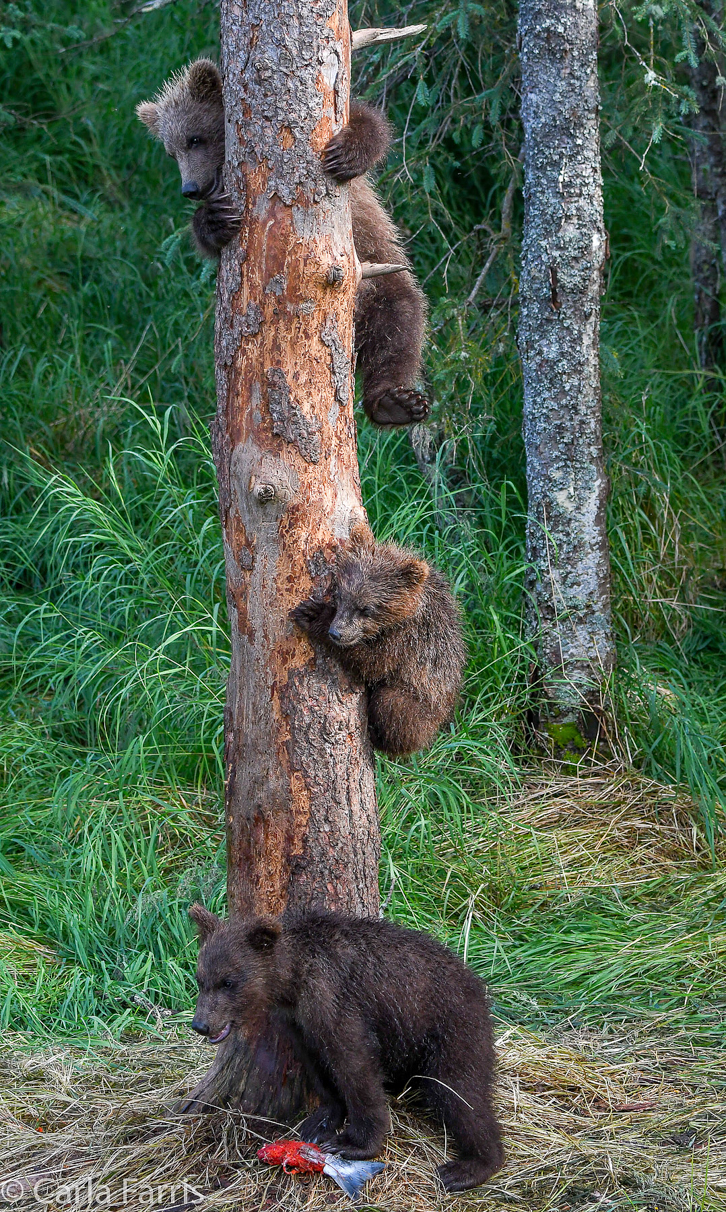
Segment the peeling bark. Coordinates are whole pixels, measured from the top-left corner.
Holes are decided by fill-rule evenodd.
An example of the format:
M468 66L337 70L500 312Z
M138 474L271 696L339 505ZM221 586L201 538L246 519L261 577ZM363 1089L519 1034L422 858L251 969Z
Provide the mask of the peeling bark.
M225 546L232 655L225 719L226 804L229 914L277 914L286 908L326 907L374 917L378 910L379 830L364 692L331 656L318 653L288 619L289 609L327 584L337 548L365 515L361 502L352 391L353 316L357 277L348 192L324 177L319 154L347 119L350 41L345 0L221 0L222 56L226 121L226 185L243 218L240 237L223 252L218 281L216 343L218 410L212 433ZM227 1037L209 1074L186 1103L189 1109L222 1103L289 1123L310 1098L284 1029L269 1021L261 1038Z
M521 0L519 13L524 141L524 223L520 293L519 346L524 378L524 430L529 504L527 534L529 623L537 646L540 721L556 742L578 741L592 734L603 711L604 688L615 658L611 626L609 553L604 519L608 487L603 458L599 369L599 314L605 252L598 122L597 11L593 0Z

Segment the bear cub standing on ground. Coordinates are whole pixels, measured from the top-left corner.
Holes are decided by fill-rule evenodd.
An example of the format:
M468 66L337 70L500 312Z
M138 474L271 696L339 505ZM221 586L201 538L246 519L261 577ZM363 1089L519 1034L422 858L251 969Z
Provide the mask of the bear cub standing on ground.
M343 667L367 684L369 733L374 747L390 755L401 757L430 746L440 728L452 715L460 688L465 655L459 611L444 578L437 570L411 552L390 544L377 544L365 526L354 527L350 547L338 557L330 600L306 599L289 616L312 638L334 649Z
M183 196L204 202L194 214L192 225L195 242L202 255L215 258L239 231L239 220L222 185L225 146L222 83L217 67L210 60L198 59L168 81L155 99L137 105L136 114L180 166ZM426 300L409 267L406 271L361 281L356 298L356 346L363 383L363 408L374 423L383 426L411 424L426 419L429 402L413 385L419 373L426 318ZM364 175L387 154L390 136L388 125L380 111L361 103L351 104L349 124L330 140L323 154L323 168L336 182L350 182L354 243L360 261L410 265L397 231Z
M418 1088L426 1104L441 1120L458 1147L459 1157L438 1168L446 1191L461 1191L485 1182L504 1163L501 1133L492 1107L491 1092L494 1069L493 1038L484 985L451 951L428 936L386 922L322 912L285 916L279 921L268 919L224 922L197 903L189 911L199 930L198 995L193 1028L217 1043L233 1030L254 1031L271 1010L285 1023L322 1101L300 1127L300 1138L355 1160L378 1156L391 1124L384 1089L400 1092L409 1084Z

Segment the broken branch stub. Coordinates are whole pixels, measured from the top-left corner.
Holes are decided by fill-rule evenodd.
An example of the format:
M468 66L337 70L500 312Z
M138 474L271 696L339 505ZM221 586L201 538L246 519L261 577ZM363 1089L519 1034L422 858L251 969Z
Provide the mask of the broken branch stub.
M390 42L407 37L420 35L425 32L428 27L424 24L398 28L366 28L353 31L351 36L352 48L353 53L366 47Z
M410 267L405 264L381 263L361 262L361 280L397 273L408 269Z

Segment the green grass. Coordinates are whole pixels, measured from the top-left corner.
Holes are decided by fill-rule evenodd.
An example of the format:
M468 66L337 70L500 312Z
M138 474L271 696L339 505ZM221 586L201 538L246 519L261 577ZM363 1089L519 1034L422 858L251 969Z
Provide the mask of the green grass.
M220 764L223 697L229 652L214 477L205 425L213 409L213 280L188 249L176 171L135 120L132 107L191 55L215 51L217 8L183 0L130 22L105 41L74 51L76 12L65 0L13 11L6 19L12 44L0 63L4 174L0 190L0 871L0 1026L28 1036L85 1038L154 1028L149 1004L182 1014L190 1008L195 947L185 909L194 897L224 909L224 856ZM628 879L629 840L602 867L597 813L576 862L566 822L547 824L548 800L525 826L511 809L536 766L526 727L531 657L521 626L525 504L519 373L515 346L518 201L512 243L500 254L474 308L462 308L488 250L485 224L498 231L502 198L519 146L510 13L494 8L483 21L471 5L445 11L425 0L400 10L382 1L357 5L356 24L430 20L440 26L425 55L403 46L361 58L360 92L385 96L406 148L397 143L381 187L412 237L411 252L433 303L428 360L446 508L458 515L456 542L443 530L405 434L377 434L362 420L358 438L364 496L376 534L419 546L447 572L464 606L470 653L465 696L455 724L425 756L377 767L385 846L381 880L395 917L447 938L491 981L498 1014L524 1023L602 1021L610 1016L679 1016L696 1037L718 1037L726 944L723 855L726 652L723 623L726 546L722 400L706 391L694 368L687 244L690 180L680 144L666 139L649 153L649 178L617 140L606 152L606 210L613 254L603 316L603 361L615 607L620 662L613 690L619 751L643 773L689 792L699 849ZM615 123L622 107L619 49L605 38L602 55L605 115ZM119 9L97 0L82 12L85 38L113 29ZM655 833L663 792L642 793L646 823ZM642 153L646 130L627 134Z

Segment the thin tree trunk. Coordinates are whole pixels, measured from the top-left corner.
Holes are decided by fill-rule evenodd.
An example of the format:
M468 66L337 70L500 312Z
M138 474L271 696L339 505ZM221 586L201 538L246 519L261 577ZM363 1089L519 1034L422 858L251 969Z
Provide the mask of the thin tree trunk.
M536 644L540 726L557 746L581 745L594 737L602 720L606 685L615 657L611 625L609 557L605 519L608 484L603 457L599 368L599 316L606 243L603 220L598 120L597 11L593 0L521 0L519 12L525 164L525 205L520 292L519 346L524 378L524 430L529 505L527 533L529 622Z
M723 363L724 335L721 315L720 292L723 269L726 264L726 158L724 154L725 119L722 92L716 81L720 73L718 63L706 56L706 45L697 30L696 38L699 61L697 67L691 69L691 81L700 110L690 118L694 135L691 154L694 193L699 203L699 214L691 245L691 263L694 291L694 326L700 367L708 373ZM722 17L721 4L702 0L701 7L711 18L720 23Z
M322 173L320 155L328 140L347 120L350 38L345 0L246 0L223 0L220 13L226 121L226 182L243 216L241 236L223 254L218 283L216 339L218 414L212 430L225 547L232 656L225 719L226 806L229 914L277 914L286 908L328 907L365 915L378 914L379 830L364 692L331 656L315 655L307 639L289 622L288 611L327 581L338 544L348 538L352 524L363 517L353 415L352 332L357 269L347 189L334 186ZM231 1035L220 1047L215 1063L186 1106L231 1105L289 1123L311 1098L284 1032L273 1022L254 1041Z

